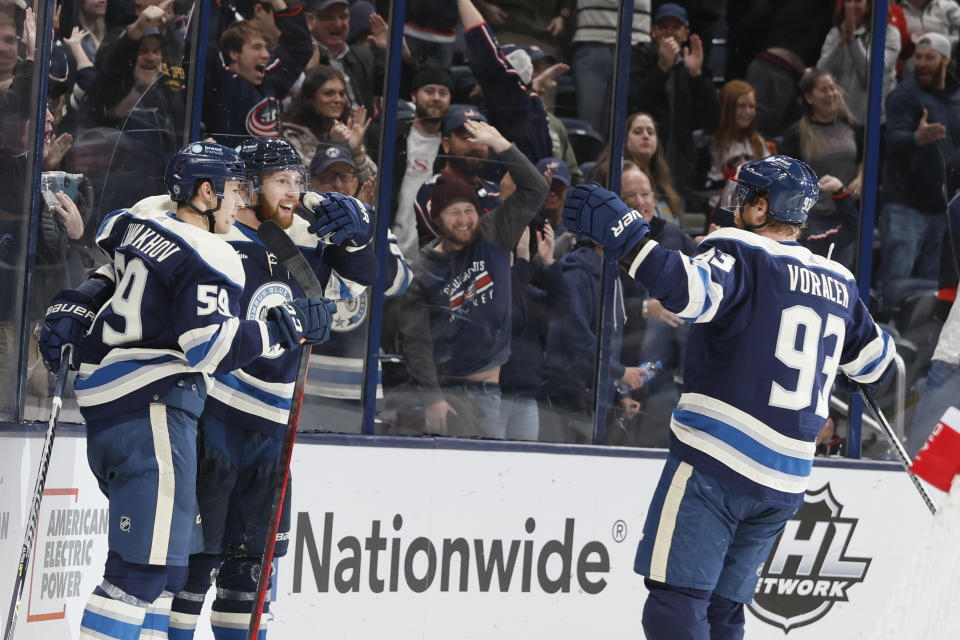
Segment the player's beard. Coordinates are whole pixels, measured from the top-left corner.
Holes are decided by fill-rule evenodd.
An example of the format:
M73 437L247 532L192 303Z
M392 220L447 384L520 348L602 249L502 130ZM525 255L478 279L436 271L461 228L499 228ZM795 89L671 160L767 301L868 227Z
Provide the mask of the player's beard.
M268 207L261 205L261 214L265 220L270 220L275 222L284 229L288 228L292 225L294 213L297 204L282 200L272 206ZM281 208L281 203L289 206L286 211Z

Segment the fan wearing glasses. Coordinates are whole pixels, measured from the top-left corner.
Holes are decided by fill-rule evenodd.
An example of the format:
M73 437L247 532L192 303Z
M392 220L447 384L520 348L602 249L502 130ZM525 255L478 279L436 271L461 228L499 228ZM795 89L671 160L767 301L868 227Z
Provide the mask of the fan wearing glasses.
M355 196L363 202L371 203L373 180L369 180L358 195L359 183L356 164L351 154L345 148L335 145L324 148L321 146L314 155L311 161L309 169L311 188L322 193L337 192L346 195Z

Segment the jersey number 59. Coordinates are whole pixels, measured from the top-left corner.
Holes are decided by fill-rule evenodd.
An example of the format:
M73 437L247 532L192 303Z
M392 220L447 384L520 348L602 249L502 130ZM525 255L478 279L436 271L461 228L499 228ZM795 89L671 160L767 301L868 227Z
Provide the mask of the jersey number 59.
M209 285L199 284L197 290L197 299L198 303L197 316L209 315L217 311L224 316L231 316L229 309L229 300L227 291L224 289L215 285Z

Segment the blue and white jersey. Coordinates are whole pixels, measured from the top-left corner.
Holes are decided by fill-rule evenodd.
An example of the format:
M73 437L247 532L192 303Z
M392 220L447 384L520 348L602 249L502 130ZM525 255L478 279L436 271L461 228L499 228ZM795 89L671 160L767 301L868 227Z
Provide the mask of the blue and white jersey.
M291 404L300 353L298 349L287 351L275 345L268 353L236 371L217 373L212 380L204 413L215 416L225 423L273 435L285 429ZM283 265L260 241L254 229L237 221L228 234L222 236L238 254L247 283L239 302L242 318L255 321L264 319L268 309L305 295ZM307 231L308 223L296 215L293 223L287 231L313 268L324 288L324 296L339 301L354 299L364 293L366 287L341 277L327 265L322 256L323 246L316 236Z
M367 353L367 331L369 319L371 290L360 295L336 300L337 309L332 319L329 341L313 346L305 392L309 396L359 400L362 396L364 367ZM384 297L392 298L404 294L413 276L412 272L401 251L395 233L387 229L388 250L386 270L387 279ZM381 367L378 359L376 398L383 397L381 383Z
M671 453L702 471L733 483L749 494L772 505L789 508L801 504L815 454L815 438L828 416L829 396L838 368L856 382L869 383L878 380L896 353L892 338L875 323L858 297L853 275L838 263L816 255L796 243L783 243L733 227L709 234L692 258L665 249L653 241L647 242L628 269L667 308L691 323L684 369L684 390L671 421Z
M242 367L269 351L270 343L266 323L238 318L245 279L238 255L220 237L181 221L159 207L135 213L121 209L108 216L98 232L97 244L113 257L113 262L101 268L100 273L114 280L116 287L112 297L99 311L81 347L81 363L75 384L77 399L86 420L94 420L142 407L171 388L179 377L189 374L212 374Z

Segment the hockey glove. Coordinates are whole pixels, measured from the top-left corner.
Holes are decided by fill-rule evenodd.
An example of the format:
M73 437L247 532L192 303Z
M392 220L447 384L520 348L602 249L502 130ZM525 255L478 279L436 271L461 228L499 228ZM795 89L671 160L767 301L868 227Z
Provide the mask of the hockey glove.
M834 381L834 390L853 396L857 395L861 386L868 392L872 394L885 385L888 380L892 377L896 369L891 362L876 381L869 383L861 383L851 379L841 371L838 371Z
M316 219L309 227L309 231L316 234L327 244L339 245L344 244L350 247L362 247L369 243L373 232L370 212L363 203L352 197L333 192L321 195L314 191L309 191L301 195L301 203L313 212Z
M569 190L564 202L563 215L564 225L575 232L588 237L602 246L606 257L613 261L618 261L632 249L650 231L649 226L640 213L630 208L614 193L595 184L577 186Z
M70 369L77 370L80 361L79 348L80 342L92 323L95 316L94 310L85 303L71 302L68 294L73 291L65 291L58 295L47 309L38 338L39 349L45 365L50 371L56 373L60 368L62 351L67 345L71 347Z
M331 300L324 298L298 298L290 302L269 309L267 315L270 330L271 344L279 344L286 349L294 348L301 344L309 344L322 343L328 339L332 317L336 310L336 304Z

